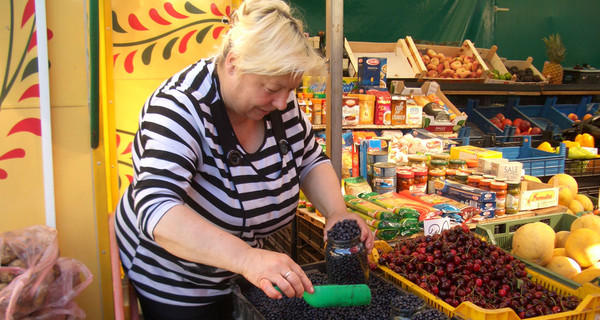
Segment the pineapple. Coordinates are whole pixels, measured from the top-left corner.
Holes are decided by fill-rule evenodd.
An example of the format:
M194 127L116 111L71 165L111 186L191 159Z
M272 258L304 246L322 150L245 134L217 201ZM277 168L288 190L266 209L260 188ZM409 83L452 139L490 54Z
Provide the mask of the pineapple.
M554 84L562 84L563 74L563 68L561 64L564 60L566 53L566 49L563 44L559 34L552 34L546 38L542 38L545 44L547 57L548 57L549 61L545 62L542 71L542 75L548 79L549 83Z

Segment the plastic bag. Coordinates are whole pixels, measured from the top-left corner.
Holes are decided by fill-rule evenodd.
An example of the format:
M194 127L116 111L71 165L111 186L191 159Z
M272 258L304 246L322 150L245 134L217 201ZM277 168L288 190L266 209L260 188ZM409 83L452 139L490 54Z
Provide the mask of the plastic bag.
M2 256L0 268L0 277L3 281L10 280L6 286L0 290L0 319L12 320L22 319L82 319L86 314L72 301L92 280L92 275L87 267L74 259L66 258L59 258L57 234L55 229L45 226L34 226L19 230L7 232L0 235L0 252Z

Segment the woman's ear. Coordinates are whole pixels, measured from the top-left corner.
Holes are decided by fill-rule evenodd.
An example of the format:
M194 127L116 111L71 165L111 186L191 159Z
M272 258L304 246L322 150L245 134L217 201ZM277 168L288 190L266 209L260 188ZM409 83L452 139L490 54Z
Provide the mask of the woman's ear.
M227 74L231 76L234 75L234 74L236 70L235 64L237 57L230 51L227 55L225 61L225 70Z

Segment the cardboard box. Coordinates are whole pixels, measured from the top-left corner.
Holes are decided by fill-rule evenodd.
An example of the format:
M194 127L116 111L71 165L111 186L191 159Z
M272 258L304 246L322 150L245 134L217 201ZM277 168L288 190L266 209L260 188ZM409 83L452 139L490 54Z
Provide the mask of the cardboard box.
M509 160L504 158L478 158L478 164L477 171L481 172L485 174L491 174L491 169L492 163L505 163L509 162Z
M422 72L416 65L404 40L401 39L394 43L361 42L344 40L344 46L350 61L349 71L351 75L358 73L358 57L364 56L386 58L387 60L387 70L386 74L388 79L416 79L420 77Z
M431 132L444 133L452 133L456 129L462 126L467 121L467 115L463 112L459 111L449 99L442 92L437 82L429 81L425 82L419 87L407 87L404 81L399 80L391 81L392 91L393 94L408 96L410 95L421 96L428 96L432 95L439 101L440 105L443 105L450 115L450 121L437 121L434 116L421 112L422 118L422 124L418 127L422 127Z
M469 159L492 158L502 158L502 152L468 145L466 146L455 146L450 149L450 155L451 159Z
M523 181L521 187L520 211L528 210L532 210L550 207L558 205L559 189L558 187L554 187L548 184L531 181Z
M512 161L510 162L491 162L491 174L496 176L501 179L505 179L507 181L520 181L523 174L523 163L516 161Z

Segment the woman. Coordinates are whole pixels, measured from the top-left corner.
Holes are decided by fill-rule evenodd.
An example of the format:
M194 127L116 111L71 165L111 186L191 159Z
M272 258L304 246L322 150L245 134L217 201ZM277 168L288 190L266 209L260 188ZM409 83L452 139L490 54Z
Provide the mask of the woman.
M274 284L288 297L299 297L305 292L314 292L311 282L301 268L287 255L261 249L262 239L290 223L295 216L300 188L327 219L326 231L338 221L349 218L359 221L365 246L372 248L374 238L363 220L347 212L340 190L339 180L330 163L315 140L310 123L298 107L294 92L304 73L324 68L323 61L307 42L301 22L293 18L285 2L276 0L245 0L232 20L233 24L218 55L191 65L163 83L147 100L140 115L139 129L133 143L134 179L118 205L116 213L116 227L123 267L138 293L145 319L230 319L233 308L228 279L239 273L273 299L283 297Z

